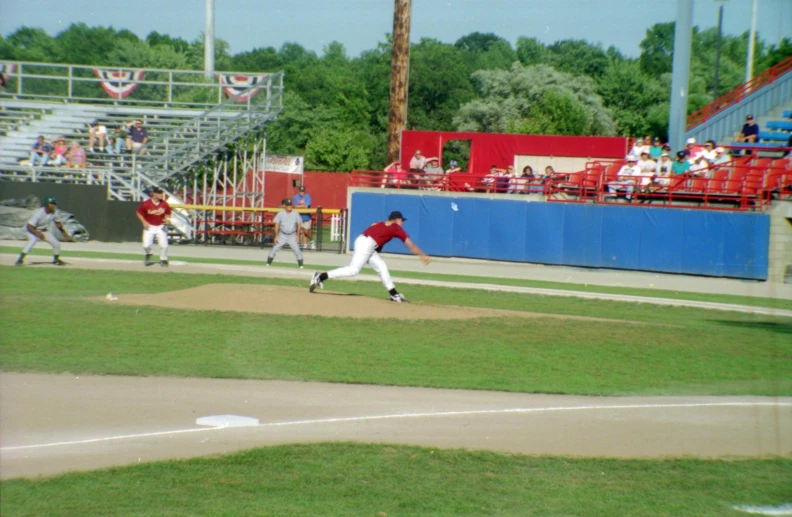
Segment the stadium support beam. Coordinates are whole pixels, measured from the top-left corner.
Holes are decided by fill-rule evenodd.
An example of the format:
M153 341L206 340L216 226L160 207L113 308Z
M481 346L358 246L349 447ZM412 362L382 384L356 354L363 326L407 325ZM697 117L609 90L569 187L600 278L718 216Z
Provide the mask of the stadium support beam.
M411 0L395 0L394 7L392 59L387 142L387 162L391 163L399 159L400 137L402 130L406 128L408 96L409 68L409 56L410 20Z
M215 52L214 46L215 42L215 37L214 33L215 25L214 17L215 11L215 0L205 0L205 72L207 77L214 73L215 64L215 60L214 56Z
M692 28L693 6L692 0L677 0L677 9L675 25L674 47L669 120L669 142L673 150L677 151L683 149L686 130L689 75L692 35Z

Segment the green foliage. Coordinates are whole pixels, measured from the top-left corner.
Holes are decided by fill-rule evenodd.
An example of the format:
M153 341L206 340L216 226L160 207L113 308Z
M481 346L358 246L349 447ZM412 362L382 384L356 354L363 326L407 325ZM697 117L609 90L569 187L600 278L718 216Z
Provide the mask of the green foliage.
M454 120L457 129L461 131L514 132L541 134L596 135L607 135L615 133L615 126L609 111L603 105L602 100L596 92L594 83L589 77L561 73L550 67L542 65L525 67L516 62L509 71L495 70L475 72L472 76L477 83L480 98L463 105Z
M546 45L532 37L519 37L514 49L508 41L492 33L473 32L450 44L427 38L411 46L408 124L409 129L438 130L467 129L549 134L652 134L666 138L675 23L656 23L646 31L638 59L625 58L616 48L604 48L582 40L565 40ZM278 49L265 47L233 54L225 40L215 41L215 68L221 70L257 73L285 71L285 111L268 130L268 152L306 155L306 167L324 169L332 165L381 168L385 162L391 70L391 36L386 34L384 41L357 57L350 57L341 43L329 42L320 56L294 42L286 42ZM23 27L0 40L0 59L21 61L133 67L151 69L204 69L204 36L189 41L152 31L143 41L129 30L75 23L53 37L39 28ZM713 83L717 29L693 30L688 109L690 113L744 82L747 34L722 36L717 92ZM792 40L785 39L773 46L757 40L754 70L756 74L792 55ZM186 102L215 102L216 92L176 87L172 93L174 99ZM25 82L25 90L42 94L65 94L66 84L32 79ZM153 86L142 86L135 91L135 98L146 99L163 93ZM93 97L101 94L93 84L77 84L74 93ZM330 149L335 150L327 158L320 154ZM521 84L525 80L537 81L536 85ZM558 91L552 82L559 81Z

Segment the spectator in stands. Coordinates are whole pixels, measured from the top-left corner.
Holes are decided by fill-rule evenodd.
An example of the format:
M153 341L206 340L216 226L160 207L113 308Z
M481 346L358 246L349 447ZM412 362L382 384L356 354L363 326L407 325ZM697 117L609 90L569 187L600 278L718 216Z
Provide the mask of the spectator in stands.
M608 191L613 194L617 194L623 189L626 193L625 197L629 201L631 201L636 180L642 176L641 171L637 164L638 162L636 155L630 154L625 157L626 164L621 167L617 174L617 180L608 183Z
M30 166L35 167L37 160L41 162L41 166L46 166L50 158L50 154L52 153L53 149L52 145L48 143L43 135L39 135L31 149L30 160Z
M641 155L645 148L648 151L651 146L652 141L650 136L646 136L642 139L640 138L636 138L633 146L629 154L631 154L637 157Z
M542 180L535 175L531 166L525 166L522 171L521 179L524 181L521 193L525 194L534 193L541 193L545 190L542 184Z
M0 73L0 93L1 93L5 92L8 81L8 80L4 73Z
M50 155L50 159L49 163L54 166L63 165L67 164L68 160L66 154L67 156L68 149L65 138L61 137L57 137L53 142L53 150Z
M407 172L402 167L400 161L395 161L387 166L383 171L387 173L384 177L383 184L382 186L386 186L390 188L400 188L407 178Z
M544 173L541 179L544 181L552 179L556 174L555 170L554 170L553 166L549 165L545 167Z
M725 149L722 147L716 147L714 150L714 158L712 161L713 165L717 165L725 163L730 161L730 157L726 153Z
M461 168L456 160L451 160L449 169L445 170L446 174L455 173L461 172Z
M420 149L416 149L414 155L411 159L409 164L410 172L416 172L423 173L426 166L427 160L422 154Z
M302 231L299 236L301 247L305 248L310 245L310 249L315 250L316 246L311 229L312 225L312 217L310 213L299 213L302 221ZM311 208L312 202L311 196L307 193L304 185L300 185L298 193L293 197L293 206L298 209L304 209Z
M709 172L710 163L705 154L700 152L698 155L689 161L690 165L690 173L696 176L702 176L700 177L708 176Z
M746 122L743 126L740 134L736 137L735 141L748 144L756 143L758 141L759 133L759 128L754 119L753 115L749 114L746 118Z
M663 146L659 137L653 137L652 144L649 149L650 151L650 156L653 160L657 161L660 157L663 150Z
M108 136L107 127L99 122L97 119L90 124L89 148L88 152L94 153L94 145L98 139L99 147L99 152L105 153L105 142Z
M424 171L426 176L425 180L426 182L424 188L428 190L439 190L444 178L445 172L439 164L439 157L431 157L427 159L427 164Z
M71 147L67 153L68 159L67 166L71 168L85 168L86 162L86 153L85 149L81 147L78 141L75 140L71 142Z
M705 142L705 143L701 151L696 155L692 157L692 161L697 161L703 158L708 162L711 163L715 160L716 155L715 150L716 144L713 140L709 140Z
M129 136L129 133L125 125L116 125L113 134L109 137L113 144L108 144L108 149L111 153L113 152L116 154L121 154L126 145L126 142Z
M147 151L145 145L149 139L147 132L141 120L134 120L127 124L127 127L129 131L129 135L126 142L128 150L137 151L140 155L145 155Z
M512 180L515 176L515 173L513 165L508 165L505 171L501 172L496 179L496 192L501 193L508 193Z
M663 151L659 158L650 190L654 187L662 188L670 184L670 177L672 174L673 161L669 152Z
M498 180L501 176L505 174L506 170L498 168L494 163L490 168L488 174L481 179L484 189L487 193L498 192Z
M672 165L672 171L674 175L684 175L690 171L690 163L687 158L687 154L684 150L677 152L677 158Z
M637 165L643 174L651 176L655 174L657 167L657 162L651 158L649 149L645 147L644 148L640 157L637 163Z
M686 147L681 152L685 153L685 158L689 160L701 152L702 148L696 145L696 141L694 137L691 137L686 140Z

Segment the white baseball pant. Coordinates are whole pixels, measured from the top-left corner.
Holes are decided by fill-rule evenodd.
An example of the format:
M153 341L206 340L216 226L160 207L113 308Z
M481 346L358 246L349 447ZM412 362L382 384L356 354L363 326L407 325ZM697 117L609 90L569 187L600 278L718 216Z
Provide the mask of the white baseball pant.
M151 224L149 227L143 230L143 247L146 253L147 254L151 254L151 250L155 237L160 248L160 260L168 260L167 254L168 246L168 238L164 225L155 226Z
M370 237L364 235L360 235L355 239L353 256L349 265L326 272L329 279L349 277L354 277L359 273L363 266L367 264L371 266L378 275L385 288L389 291L395 287L386 264L379 254L376 250L377 246L376 241Z
M53 249L54 255L60 255L60 242L56 236L51 232L46 230L42 231L40 229L44 236L44 240L51 245ZM30 252L36 244L41 239L33 233L28 232L28 241L23 250L23 253L29 254Z

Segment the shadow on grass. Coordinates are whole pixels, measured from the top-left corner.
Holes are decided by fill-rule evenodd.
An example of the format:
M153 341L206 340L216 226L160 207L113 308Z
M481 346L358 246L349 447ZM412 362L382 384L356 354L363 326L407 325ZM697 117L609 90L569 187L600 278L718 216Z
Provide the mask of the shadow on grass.
M728 326L737 327L744 329L752 329L770 331L787 335L792 335L792 323L783 323L768 321L740 321L718 320L711 320L712 322Z

